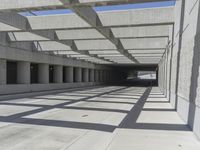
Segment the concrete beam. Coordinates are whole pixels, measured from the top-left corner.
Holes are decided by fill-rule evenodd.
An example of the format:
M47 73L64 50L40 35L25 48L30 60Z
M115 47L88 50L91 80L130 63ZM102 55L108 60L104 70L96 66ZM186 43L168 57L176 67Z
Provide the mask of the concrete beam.
M128 51L125 50L120 40L115 38L111 29L112 28L103 28L102 29L103 25L100 19L97 14L92 7L86 6L82 7L70 7L74 12L84 20L90 25L96 29L100 33L115 45L118 51L132 61L136 63L139 63L136 59L129 54ZM65 4L65 0L60 0L64 3L62 4Z
M63 65L70 66L79 67L100 68L98 67L102 68L98 65L96 66L95 64L88 62L80 60L73 59L71 58L67 58L67 59L63 57L57 56L54 55L54 56L43 53L37 53L30 51L25 50L17 48L18 49L14 48L0 45L0 59L5 59L19 61L26 61L38 63L43 63L59 65Z

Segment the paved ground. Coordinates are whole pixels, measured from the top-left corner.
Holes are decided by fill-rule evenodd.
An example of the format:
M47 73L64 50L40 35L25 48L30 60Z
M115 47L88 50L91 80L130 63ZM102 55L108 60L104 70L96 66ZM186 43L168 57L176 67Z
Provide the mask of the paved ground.
M0 150L200 150L200 143L179 117L168 102L160 92L158 88L131 87L115 86L101 87L90 89L77 90L72 92L66 92L52 95L48 95L30 98L18 99L0 102Z

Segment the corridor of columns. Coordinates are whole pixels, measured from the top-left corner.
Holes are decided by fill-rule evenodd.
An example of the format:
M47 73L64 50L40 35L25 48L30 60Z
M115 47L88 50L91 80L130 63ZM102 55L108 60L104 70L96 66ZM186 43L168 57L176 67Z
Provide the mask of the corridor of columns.
M200 0L0 0L0 150L200 150L200 13Z

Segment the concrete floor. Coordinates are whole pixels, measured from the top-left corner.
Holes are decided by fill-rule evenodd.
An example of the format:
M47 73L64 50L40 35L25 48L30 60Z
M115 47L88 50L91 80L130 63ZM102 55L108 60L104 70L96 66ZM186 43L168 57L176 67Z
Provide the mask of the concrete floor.
M5 101L0 101L0 150L162 150L200 150L200 143L179 117L177 113L173 109L169 103L160 92L157 87L150 88L138 87L108 86L110 87L97 87L93 89L87 89L77 90L70 92L65 92L57 94L49 95Z

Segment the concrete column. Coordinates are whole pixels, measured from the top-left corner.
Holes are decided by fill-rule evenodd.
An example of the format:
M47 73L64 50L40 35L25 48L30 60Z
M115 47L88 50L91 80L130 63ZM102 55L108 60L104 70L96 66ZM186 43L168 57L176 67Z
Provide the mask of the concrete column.
M0 59L0 86L2 84L6 84L6 60L4 59Z
M67 66L69 67L65 67L65 78L67 83L73 83L73 67Z
M89 69L85 68L83 68L83 82L89 82Z
M17 83L20 84L30 84L30 62L26 62L20 61L21 62L17 62Z
M55 65L54 68L54 83L63 83L63 66L59 65Z
M95 70L95 82L99 82L99 70Z
M39 83L44 84L48 84L49 82L49 65L47 64L39 64L38 67L38 72L39 76L38 74L39 81L38 79Z
M82 68L76 67L75 70L75 82L82 82Z
M90 73L89 71L90 75L90 77L89 81L92 82L94 82L94 69L90 69Z

